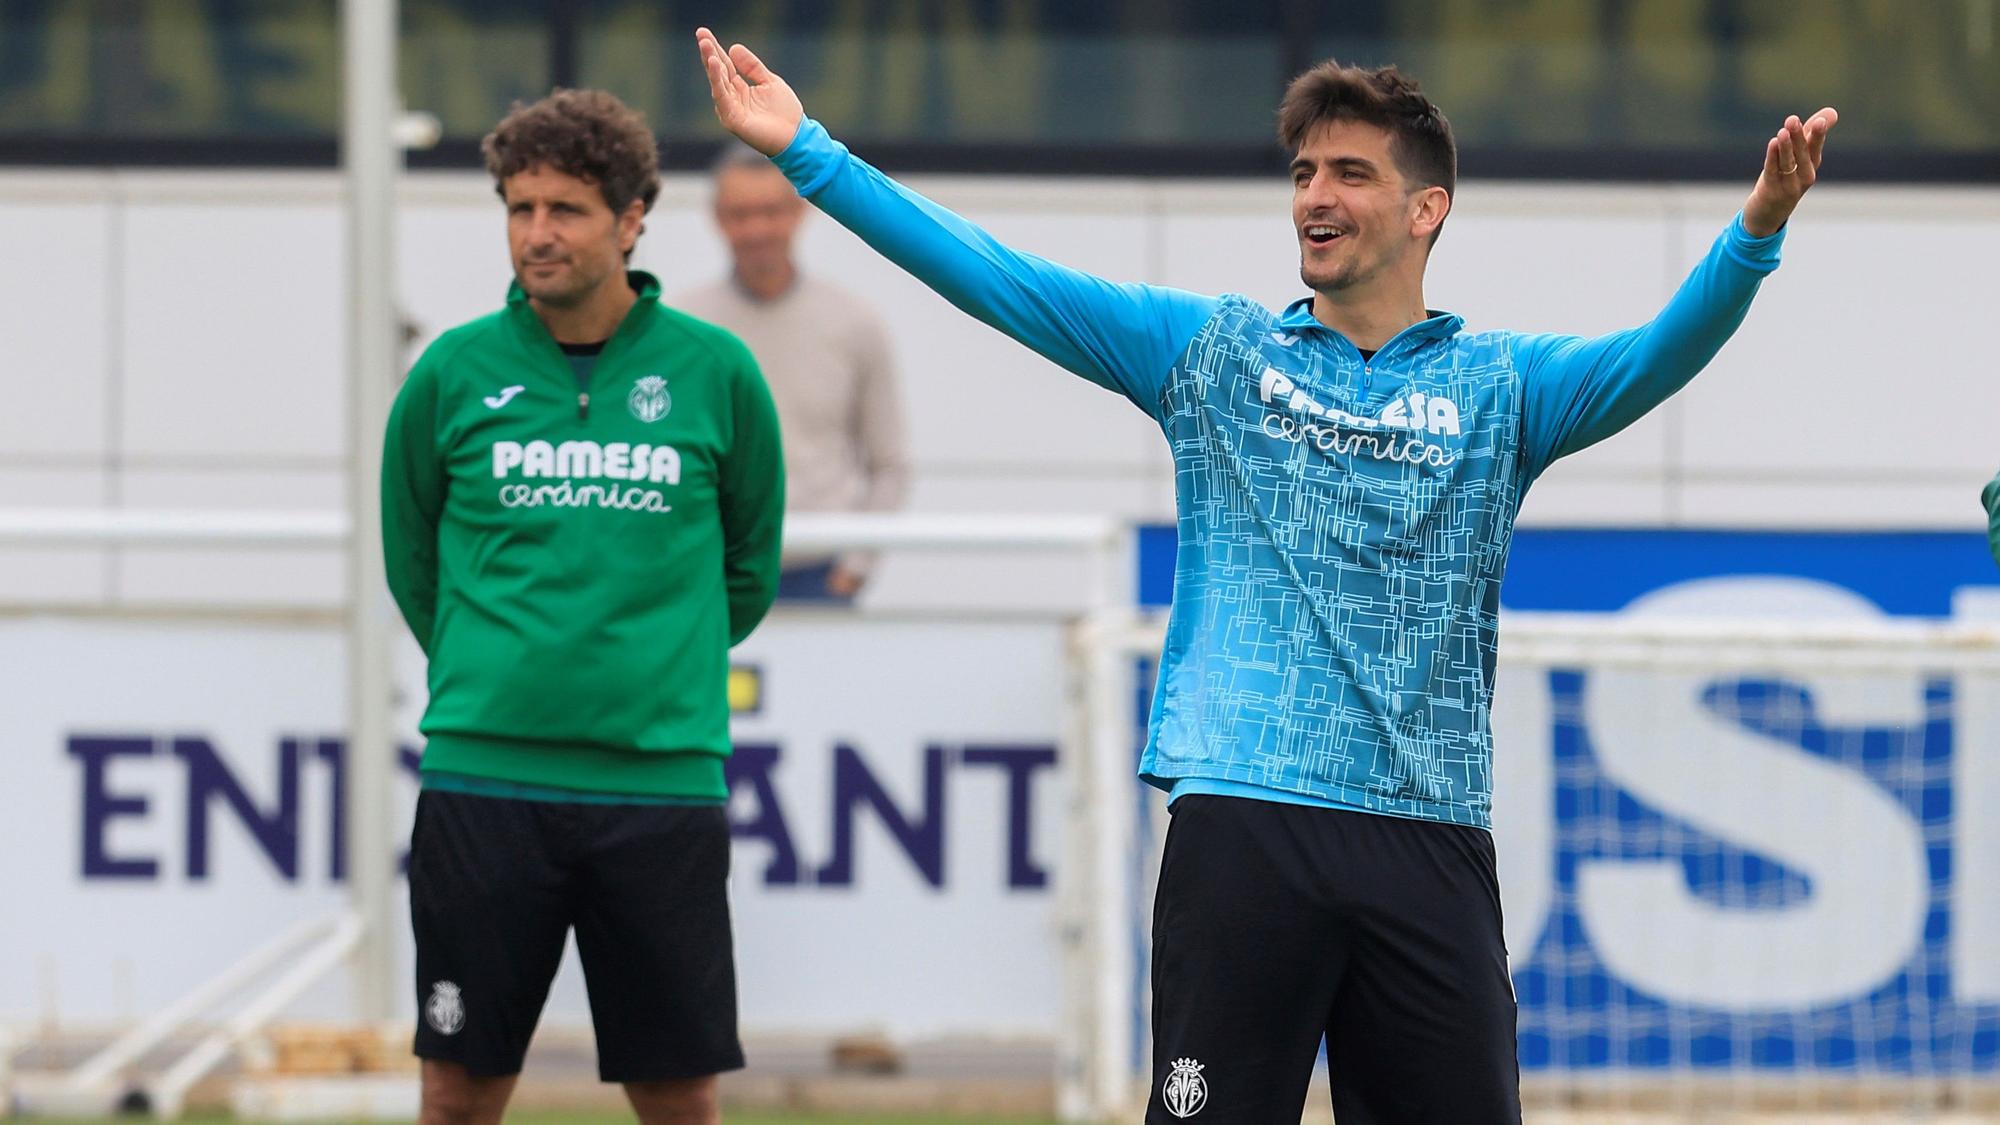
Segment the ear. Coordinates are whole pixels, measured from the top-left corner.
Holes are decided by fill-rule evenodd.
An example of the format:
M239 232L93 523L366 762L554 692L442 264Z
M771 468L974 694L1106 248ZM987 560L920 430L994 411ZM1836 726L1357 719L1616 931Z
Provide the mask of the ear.
M1413 236L1422 239L1429 239L1443 222L1451 209L1452 201L1450 193L1440 186L1433 185L1422 189L1413 196L1413 206L1411 218L1411 229Z
M617 222L617 236L621 252L628 255L632 252L637 240L644 228L645 205L643 201L635 199L629 203L627 207L619 216Z

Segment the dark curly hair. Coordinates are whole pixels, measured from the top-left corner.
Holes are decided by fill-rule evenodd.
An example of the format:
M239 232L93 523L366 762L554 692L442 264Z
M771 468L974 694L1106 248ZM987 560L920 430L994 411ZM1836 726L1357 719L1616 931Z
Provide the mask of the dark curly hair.
M1403 177L1421 187L1438 186L1455 197L1456 153L1452 130L1442 111L1423 93L1418 82L1392 66L1373 68L1344 66L1331 59L1299 75L1289 84L1278 110L1278 138L1287 149L1296 153L1317 126L1338 121L1357 121L1383 129L1391 134L1391 152Z
M634 199L643 201L645 211L651 211L659 192L658 152L654 136L644 116L604 90L557 89L534 104L515 103L505 118L481 141L486 167L495 180L495 190L504 197L504 180L518 173L542 166L597 184L613 214L622 214Z

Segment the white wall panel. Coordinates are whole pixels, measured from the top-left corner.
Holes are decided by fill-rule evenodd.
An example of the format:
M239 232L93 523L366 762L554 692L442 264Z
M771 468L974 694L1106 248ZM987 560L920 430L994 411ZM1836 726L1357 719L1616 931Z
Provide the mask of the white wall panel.
M0 206L0 245L4 245L8 268L0 271L0 397L0 452L10 459L47 454L70 460L80 455L101 456L108 447L107 395L111 373L110 316L122 280L110 274L116 268L118 211L100 185L74 175L42 179L25 199Z
M1580 457L1566 460L1532 486L1522 506L1517 522L1524 527L1601 527L1660 526L1673 522L1674 486L1648 473L1586 473L1574 471L1571 461L1582 461Z
M2000 196L1993 193L1864 191L1831 186L1809 198L1785 243L1783 266L1766 281L1750 316L1710 373L1690 391L1684 435L1689 472L1731 472L1748 487L1756 476L1815 472L1860 485L1874 478L1925 474L1944 480L1989 474L2000 461L2000 384L1979 340L2000 292L1991 268L2000 257ZM1896 508L1869 510L1856 506L1845 519L1871 524L1894 516ZM1690 227L1687 254L1705 252L1706 240Z
M345 555L340 549L279 547L239 548L146 547L121 549L117 565L117 586L121 600L143 604L336 609L345 602Z
M405 357L411 363L441 332L502 307L511 280L504 207L483 179L459 175L417 174L410 176L396 219L396 246L400 272L398 298L405 317L418 332Z
M342 453L346 306L340 212L332 202L280 199L269 203L240 195L212 202L134 203L126 209L127 295L121 345L126 373L121 413L123 450L129 454L273 455L338 455Z
M119 550L116 578L121 596L132 601L243 606L304 604L331 607L344 601L344 552L336 547L281 547L231 548L148 547ZM267 465L255 468L128 468L120 474L119 485L124 507L136 509L193 509L323 511L338 509L345 501L345 478L338 466Z
M1679 521L1690 526L1789 529L1841 529L1982 528L1986 517L1980 504L1980 489L1991 476L1991 470L1965 473L1961 479L1897 480L1893 479L1768 481L1759 479L1690 481L1681 484L1677 501ZM2000 448L1996 448L1994 461L2000 462Z

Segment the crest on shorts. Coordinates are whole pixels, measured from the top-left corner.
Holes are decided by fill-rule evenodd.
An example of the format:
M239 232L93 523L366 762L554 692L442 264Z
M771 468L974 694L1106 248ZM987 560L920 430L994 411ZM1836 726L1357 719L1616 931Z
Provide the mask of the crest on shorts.
M1190 1118L1203 1109L1208 1097L1208 1089L1202 1076L1203 1064L1192 1058L1174 1059L1162 1090L1162 1099L1169 1112L1176 1118Z
M656 422L668 414L672 406L672 400L664 376L652 375L637 379L628 397L628 405L634 417L645 423Z
M450 1036L459 1031L464 1025L465 1013L458 986L450 981L439 981L434 983L432 992L424 1007L425 1017L430 1026L439 1034Z

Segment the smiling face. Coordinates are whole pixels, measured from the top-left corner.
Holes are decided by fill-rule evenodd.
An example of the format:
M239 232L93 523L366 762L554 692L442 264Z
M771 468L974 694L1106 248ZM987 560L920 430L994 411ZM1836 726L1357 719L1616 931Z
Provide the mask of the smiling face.
M598 184L539 164L505 178L501 191L507 207L510 251L516 278L531 299L556 308L575 308L587 303L606 281L623 274L626 255L636 242L643 221L644 205L635 199L620 215L610 209Z
M1292 218L1301 250L1301 280L1316 292L1335 294L1414 270L1420 277L1432 235L1449 209L1449 194L1442 188L1409 182L1393 156L1393 135L1381 127L1339 118L1316 127L1305 137L1290 168L1294 187Z

